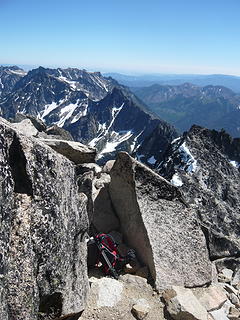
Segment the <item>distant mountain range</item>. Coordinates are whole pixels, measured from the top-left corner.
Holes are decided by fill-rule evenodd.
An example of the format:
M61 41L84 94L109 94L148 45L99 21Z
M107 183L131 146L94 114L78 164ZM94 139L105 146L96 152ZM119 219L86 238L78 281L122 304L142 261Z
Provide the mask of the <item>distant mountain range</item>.
M132 92L125 86L121 85L111 77L104 77L98 72L89 72L75 68L61 69L53 69L40 67L26 72L20 68L15 67L0 67L0 115L7 119L14 119L17 113L27 114L35 117L49 126L56 125L69 131L75 140L97 148L99 163L114 157L115 153L123 150L128 152L137 158L153 167L157 159L161 162L161 156L169 146L173 138L177 137L181 132L189 130L193 124L219 130L223 128L234 137L240 137L240 96L231 90L223 86L216 86L210 85L202 87L187 83L179 85L162 85L156 84L145 87L131 87Z
M27 114L35 117L49 126L56 125L69 131L75 140L97 148L100 161L104 161L114 156L115 152L124 150L137 155L141 145L145 145L145 140L158 128L159 147L163 152L171 141L177 134L175 129L157 116L151 113L141 101L125 87L118 84L116 80L104 77L98 72L89 72L75 68L61 69L51 69L41 67L31 70L27 74L17 67L2 67L0 77L2 85L2 92L0 98L0 115L7 119L14 119L17 113ZM160 152L153 143L151 148L141 150L141 159L146 162Z
M173 125L182 132L189 130L192 125L195 124L212 129L220 130L223 128L233 136L238 138L240 135L240 95L225 87L221 86L212 86L212 85L201 87L188 83L176 86L164 85L156 84L148 87L138 88L132 88L133 92L146 104L149 106L150 110L154 112L160 117Z
M143 75L135 76L127 75L116 73L106 73L105 76L109 76L117 80L121 84L125 85L129 87L141 87L150 86L154 84L169 85L179 85L188 82L199 86L216 85L224 86L229 88L235 92L240 94L240 77L236 76L218 74L208 75L202 75L180 74L163 74Z

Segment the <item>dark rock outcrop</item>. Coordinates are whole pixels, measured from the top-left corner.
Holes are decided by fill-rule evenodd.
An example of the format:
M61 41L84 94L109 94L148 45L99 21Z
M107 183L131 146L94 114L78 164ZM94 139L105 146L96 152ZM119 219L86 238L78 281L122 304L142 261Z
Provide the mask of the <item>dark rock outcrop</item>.
M109 186L111 178L108 174L102 173L99 178L94 178L94 190L95 188L94 197L94 209L92 222L95 228L100 232L108 233L113 230L118 230L120 226L119 222L119 218L117 216L113 206L109 191Z
M177 136L176 132L173 133L173 127L170 126L166 123L163 122L158 124L156 128L147 136L145 138L137 150L136 154L136 158L140 160L142 162L147 164L150 168L154 168L157 161L158 161L162 160L173 138Z
M161 175L172 181L172 183L178 185L188 203L198 211L198 216L207 240L209 250L211 259L213 259L230 256L240 256L240 224L239 209L240 205L239 188L240 175L239 171L240 151L240 139L233 139L223 131L219 132L202 128L198 126L193 126L190 131L186 133L180 138L173 142L164 160L160 163L156 164Z
M0 318L6 320L16 320L21 319L28 320L47 319L83 310L88 290L86 267L86 245L83 238L88 226L86 206L87 202L86 195L78 193L74 167L71 162L48 147L35 139L28 138L12 128L9 123L1 118L0 123L0 216L1 223L0 232Z
M144 264L148 266L157 288L161 288L166 287L172 284L183 285L190 287L203 285L211 281L211 265L208 255L207 247L203 233L197 221L197 217L195 211L187 208L178 189L161 177L143 165L134 160L126 153L120 153L110 173L111 177L110 190L110 194L114 208L120 221L121 230L126 242L131 247L135 248L139 257Z

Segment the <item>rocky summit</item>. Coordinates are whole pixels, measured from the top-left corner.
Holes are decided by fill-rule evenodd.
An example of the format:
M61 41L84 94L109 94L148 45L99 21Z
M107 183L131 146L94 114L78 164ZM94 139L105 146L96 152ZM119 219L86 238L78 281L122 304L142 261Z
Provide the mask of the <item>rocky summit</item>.
M26 73L17 67L0 67L0 112L5 119L0 119L0 320L88 320L96 319L201 320L240 319L240 240L239 200L240 140L232 137L224 131L211 130L195 125L180 137L173 127L148 111L146 107L135 95L112 79L104 77L99 73L76 69L51 69L40 67ZM118 253L125 262L119 269L115 266L118 276L112 271L106 276L101 267L100 251L88 244L96 233L108 233L116 244ZM221 99L222 95L234 101L238 98L229 91L213 87L202 89L207 94ZM201 89L186 84L173 92L168 87L166 96L173 94L179 98L179 89L188 98Z
M151 169L125 152L120 152L115 160L108 161L103 167L96 164L97 150L77 142L62 128L54 127L48 128L41 120L21 115L15 124L0 118L0 249L0 318L6 320L78 320L102 319L195 320L231 320L240 318L240 265L239 222L239 139L233 139L224 131L218 132L195 126L181 137L174 139L158 157L155 149L155 162L150 163ZM122 268L118 280L106 275L94 263L99 253L91 251L86 244L94 229L111 235L118 245L119 254L125 257L130 248L135 250L134 259Z

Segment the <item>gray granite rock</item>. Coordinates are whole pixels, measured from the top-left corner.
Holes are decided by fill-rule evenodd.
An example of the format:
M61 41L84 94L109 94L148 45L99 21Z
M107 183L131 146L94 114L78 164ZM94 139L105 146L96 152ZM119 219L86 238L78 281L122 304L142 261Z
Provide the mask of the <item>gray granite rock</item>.
M213 320L229 320L229 319L226 313L225 314L225 310L221 309L217 310L210 312L210 316L211 315Z
M0 318L6 320L20 319L29 320L39 320L40 314L42 320L70 313L77 313L84 309L88 286L86 267L86 245L83 238L88 227L88 223L86 207L87 199L84 194L79 194L75 177L74 167L70 161L42 143L33 138L31 139L13 130L9 123L0 118L0 262Z
M96 152L97 151L93 148L88 147L84 145L79 142L75 142L71 141L54 139L41 139L42 142L49 146L54 150L63 155L70 160L76 164L80 164L84 163L95 162Z
M27 136L32 136L37 137L38 133L38 131L34 125L33 125L31 120L29 119L25 119L20 122L16 123L14 123L11 125L22 133Z
M221 285L210 285L212 286L201 288L194 288L193 293L197 298L201 305L205 307L207 311L213 311L221 308L227 300L227 296L226 293Z
M212 277L211 274L212 270L210 261L204 236L198 223L196 215L194 211L186 207L178 189L148 168L134 160L126 153L121 152L119 155L111 171L110 194L114 208L120 221L121 231L127 244L136 250L138 256L143 263L148 266L157 288L163 288L172 285L182 285L190 287L202 285L211 282Z
M49 135L58 137L57 139L65 140L69 141L73 141L73 137L72 136L68 131L56 125L52 125L54 126L48 127L45 131L47 135Z
M36 118L28 114L18 113L16 113L15 118L13 122L16 123L22 122L22 121L27 119L31 120L32 123L35 128L40 132L44 132L47 128L47 127L44 123L44 122L39 119Z
M163 306L159 299L159 295L155 294L152 288L145 279L131 275L125 275L120 277L118 281L114 279L104 277L100 277L97 275L92 275L89 279L91 283L91 287L87 306L80 319L83 320L111 320L136 320L136 316L138 315L138 319L155 320L162 320L166 319L164 316ZM134 308L136 312L133 311Z
M138 320L142 320L146 318L149 312L150 306L146 303L148 302L137 301L137 303L133 305L131 312L132 310L132 312Z
M167 310L171 317L175 320L208 320L208 313L206 309L199 301L190 289L185 288L177 286L173 286L172 289L167 290L163 295L167 306Z
M115 162L115 160L111 160L107 161L103 168L103 172L110 173L111 170Z

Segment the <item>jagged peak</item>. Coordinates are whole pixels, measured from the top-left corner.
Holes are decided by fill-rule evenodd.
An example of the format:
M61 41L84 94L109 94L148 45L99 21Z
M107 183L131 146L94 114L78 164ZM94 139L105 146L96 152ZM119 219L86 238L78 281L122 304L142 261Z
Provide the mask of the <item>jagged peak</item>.
M195 137L199 136L202 139L207 139L208 141L212 141L212 143L217 145L219 149L229 157L229 159L239 162L240 162L240 138L234 138L222 128L220 131L218 131L214 129L208 129L197 125L193 125L190 129L189 131L184 133L184 137L191 137L195 136Z
M23 69L15 65L11 66L0 66L0 70L6 70L19 71L17 70L25 71Z

